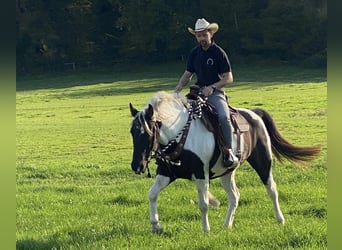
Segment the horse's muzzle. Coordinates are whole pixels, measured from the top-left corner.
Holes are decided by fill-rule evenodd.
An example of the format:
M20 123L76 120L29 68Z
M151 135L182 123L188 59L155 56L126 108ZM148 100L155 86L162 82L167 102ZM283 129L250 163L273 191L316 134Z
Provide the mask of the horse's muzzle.
M140 175L141 174L145 172L147 165L147 161L146 161L139 163L136 167L132 161L132 164L131 165L132 169L135 173L136 174Z
M139 175L145 172L145 168L140 168L140 167L135 171L136 172L134 173Z

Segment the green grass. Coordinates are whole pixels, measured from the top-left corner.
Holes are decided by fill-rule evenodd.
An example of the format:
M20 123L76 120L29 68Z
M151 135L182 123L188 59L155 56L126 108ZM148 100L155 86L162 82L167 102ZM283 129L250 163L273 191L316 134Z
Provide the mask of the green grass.
M159 198L159 214L166 233L159 235L152 234L149 221L147 192L154 180L134 175L130 168L132 145L129 131L131 119L128 107L129 101L141 109L157 90L172 91L183 69L183 65L164 65L126 70L119 73L115 71L80 72L58 75L37 76L18 80L17 89L16 121L17 229L17 249L294 249L327 249L327 169L326 165L327 151L327 86L325 72L291 67L259 67L235 66L235 83L228 89L232 106L251 108L260 106L271 113L283 135L297 145L321 144L323 149L320 157L305 168L298 168L287 162L282 163L276 162L273 172L278 186L280 202L286 221L284 226L278 225L275 219L271 202L255 172L246 163L238 170L236 178L241 195L240 204L237 210L233 229L227 230L222 227L226 212L227 200L218 180L212 180L210 190L221 202L221 208L209 210L210 234L202 233L195 183L179 179L163 191ZM152 174L156 166L151 163Z

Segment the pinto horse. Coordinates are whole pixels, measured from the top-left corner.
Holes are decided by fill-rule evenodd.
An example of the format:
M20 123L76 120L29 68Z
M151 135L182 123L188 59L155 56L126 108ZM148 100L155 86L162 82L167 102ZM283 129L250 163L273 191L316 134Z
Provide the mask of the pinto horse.
M160 225L157 207L157 199L160 192L178 178L194 180L197 184L199 209L201 213L202 229L207 233L210 229L208 218L208 205L219 206L219 202L209 191L209 179L219 178L228 198L229 204L224 226L232 227L235 212L238 205L240 194L235 182L235 169L228 169L223 166L222 156L213 133L205 125L202 119L195 119L193 112L189 111L189 101L183 96L162 91L154 95L143 110L139 111L129 103L131 114L134 118L130 130L133 140L133 158L131 164L132 170L137 174L144 173L148 167L148 163L153 152L155 154L157 166L157 174L154 183L149 192L150 220L153 232L162 232L164 228ZM235 109L246 119L249 125L248 131L242 133L238 139L237 134L233 134L233 150L236 154L239 142L240 163L247 161L258 174L268 193L273 203L276 219L280 224L284 224L285 220L279 205L277 187L272 175L272 153L280 160L284 158L294 162L303 162L314 158L320 154L320 146L304 147L299 147L292 144L282 137L270 115L265 111L261 109L250 110L242 108ZM181 146L182 150L176 150ZM174 158L174 153L178 154Z

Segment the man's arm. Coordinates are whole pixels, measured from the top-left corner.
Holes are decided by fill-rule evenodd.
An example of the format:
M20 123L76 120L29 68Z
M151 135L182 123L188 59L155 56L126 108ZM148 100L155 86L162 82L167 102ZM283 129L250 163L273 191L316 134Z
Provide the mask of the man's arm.
M212 87L218 88L219 89L229 85L229 84L233 83L233 77L232 72L227 72L222 74L222 78L217 82L212 85Z
M186 84L191 80L193 73L190 72L186 70L185 71L181 77L178 84L175 88L175 92L178 93L179 93Z
M229 85L229 84L233 83L233 77L232 72L227 72L222 74L222 77L218 82L214 83L213 84L206 87L202 90L202 93L206 96L207 96L211 95L214 91L216 89L220 89L224 87Z

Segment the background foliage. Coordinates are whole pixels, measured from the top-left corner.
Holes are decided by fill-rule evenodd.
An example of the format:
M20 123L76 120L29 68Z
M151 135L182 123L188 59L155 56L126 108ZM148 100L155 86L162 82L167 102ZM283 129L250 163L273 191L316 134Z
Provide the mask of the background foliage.
M197 18L203 17L212 22L216 22L220 25L220 29L215 38L235 62L256 61L271 59L303 64L316 67L326 66L326 35L327 9L325 0L245 0L241 1L233 0L220 1L186 0L63 0L56 1L40 0L16 0L16 17L17 51L16 58L18 74L23 74L38 70L45 71L70 69L70 65L65 63L73 62L78 67L102 66L125 62L125 63L142 62L147 63L171 61L185 59L191 47L195 45L195 39L187 32L187 27L193 27Z

